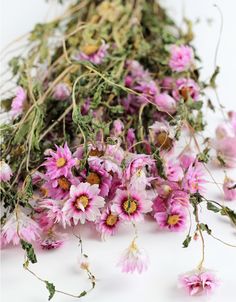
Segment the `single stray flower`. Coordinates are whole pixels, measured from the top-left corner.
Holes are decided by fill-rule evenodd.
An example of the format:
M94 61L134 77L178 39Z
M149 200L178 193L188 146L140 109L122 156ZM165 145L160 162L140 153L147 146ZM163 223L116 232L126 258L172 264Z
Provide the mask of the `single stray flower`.
M231 201L236 200L236 182L231 179L227 177L226 176L224 182L223 186L224 196L226 200Z
M194 57L193 49L191 47L184 45L176 46L178 45L174 45L171 47L170 54L170 58L169 65L172 70L173 71L180 72L185 71L189 69L193 63Z
M207 271L202 271L204 272L195 272L182 275L179 279L180 287L184 288L191 296L196 295L201 295L208 294L215 290L215 289L219 284L219 282L215 275L211 272Z
M137 246L135 240L133 240L130 246L124 252L120 259L120 260L117 265L121 266L122 272L129 273L133 273L136 271L140 274L148 269L148 257L145 251L144 250L140 250Z

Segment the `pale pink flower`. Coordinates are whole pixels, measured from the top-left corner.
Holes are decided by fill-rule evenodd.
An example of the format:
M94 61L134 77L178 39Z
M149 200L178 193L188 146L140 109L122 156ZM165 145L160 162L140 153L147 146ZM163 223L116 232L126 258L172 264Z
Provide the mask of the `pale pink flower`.
M136 244L134 239L129 247L129 248L124 251L117 265L121 267L122 272L129 273L133 273L136 271L140 274L145 271L147 270L149 261L148 257L146 253L143 249L139 249Z
M176 87L172 92L173 97L178 101L181 99L185 99L183 100L186 101L190 98L196 101L198 101L200 92L200 89L197 83L192 79L185 78L181 78L176 81Z
M175 82L174 78L170 77L165 77L161 82L161 86L162 90L169 92L171 92L173 90L175 83Z
M13 100L11 106L10 114L13 118L14 119L16 118L23 113L24 108L27 96L26 92L20 85L17 89L15 98Z
M38 209L40 211L38 219L40 225L45 231L49 229L55 224L61 224L65 229L66 225L66 219L65 214L63 211L63 201L57 200L55 200L47 198L40 201Z
M184 176L182 168L178 165L180 164L175 163L171 160L166 160L164 166L166 176L169 181L173 181L177 182L182 180L183 176Z
M180 164L183 169L183 170L187 170L189 167L189 166L193 164L195 160L195 157L193 155L189 154L184 154L180 156L179 160Z
M0 182L2 181L4 182L8 182L11 178L12 174L13 174L11 169L9 165L3 161L0 161Z
M86 220L90 221L94 221L101 216L100 210L98 210L104 206L104 198L98 195L100 191L98 185L94 184L93 186L88 183L81 183L77 186L72 185L70 191L70 199L67 200L64 205L63 210L68 221L72 220L76 226L79 221L83 224Z
M176 46L178 45L173 45L170 50L170 58L169 65L172 70L173 71L180 72L185 71L189 69L193 63L194 59L194 53L192 48L188 46L184 45Z
M200 295L209 294L214 291L217 286L218 288L219 282L219 281L213 273L208 271L203 271L205 272L192 272L182 275L179 279L180 287L184 288L191 296L196 295Z
M236 137L226 137L223 139L216 139L211 141L212 145L215 149L217 153L218 156L221 157L224 162L226 167L236 167Z
M94 64L98 64L96 65L103 63L105 58L107 55L107 50L109 47L110 46L103 41L99 48L93 48L96 50L92 53L87 54L82 51L76 56L76 58L77 60L88 61Z
M223 123L219 125L218 125L215 132L216 134L216 138L219 139L223 139L227 137L235 137L235 132L231 124L229 123Z
M131 149L130 151L132 151L132 146L136 143L136 141L135 130L133 128L129 128L127 132L126 140L128 149Z
M155 81L151 80L147 82L146 83L146 78L145 81L140 82L132 88L136 91L142 94L143 95L137 96L137 98L141 104L144 103L148 102L148 100L153 101L154 101L155 98L158 93L159 95L159 90Z
M172 207L175 206L188 207L189 205L189 194L181 190L180 190L176 189L178 190L173 190L170 194L168 198L168 205Z
M199 162L195 161L196 162L192 163L186 171L182 181L182 188L187 192L192 194L197 192L202 193L205 191L204 184L207 182L205 178L205 172L203 164Z
M171 231L182 231L186 226L186 218L187 220L186 210L181 207L177 206L172 206L174 207L170 207L167 211L163 212L157 212L154 216L158 224L161 229L168 229Z
M40 234L40 229L37 223L29 217L26 215L18 208L9 216L6 222L2 228L2 238L4 245L6 244L13 243L13 245L18 245L20 241L20 239L24 240L28 242L33 242L37 240L39 238Z
M171 97L171 96L166 93L161 93L155 97L154 101L160 111L166 112L170 114L174 114L176 112L177 106L175 99Z
M61 176L63 176L67 177L71 172L71 168L75 165L76 161L72 156L70 149L69 150L68 146L65 142L64 147L60 147L56 146L56 152L52 151L50 151L50 157L47 157L45 162L43 164L47 169L47 174L51 179L55 179Z
M149 155L141 154L134 154L128 164L124 172L124 176L126 180L130 180L133 175L143 169L147 166L149 166L149 167L155 164L155 160L152 159Z
M226 200L231 201L236 200L236 182L231 179L227 177L225 177L223 186L224 196Z
M145 79L148 81L152 79L151 78L149 73L146 69L145 71L144 68L138 61L134 60L127 60L126 62L126 66L129 72L130 76L136 80L140 80Z
M64 83L60 83L56 85L53 92L53 99L57 100L61 100L62 101L66 100L70 97L71 91L71 89L68 84Z
M116 137L117 137L122 134L123 129L124 131L124 126L123 122L119 119L115 119L117 120L114 120L113 125L113 127L111 131L111 134L115 136Z
M116 213L112 212L110 208L106 208L103 212L99 220L96 224L96 228L101 234L103 239L106 239L106 237L110 236L115 234L120 224L120 220L118 215Z
M122 190L118 189L116 193L115 197L113 200L112 210L118 214L121 219L128 221L138 221L143 219L143 214L147 213L152 211L152 203L148 198L147 194L144 190L140 191L141 192L137 191L130 190L128 193L126 190Z

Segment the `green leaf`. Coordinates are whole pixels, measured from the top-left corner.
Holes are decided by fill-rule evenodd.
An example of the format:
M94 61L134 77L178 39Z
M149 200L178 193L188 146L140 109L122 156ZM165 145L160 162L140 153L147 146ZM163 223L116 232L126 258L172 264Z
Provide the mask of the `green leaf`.
M87 293L87 291L83 291L83 293L82 291L78 297L79 298L84 297Z
M219 212L220 212L221 209L220 208L216 206L212 203L208 201L207 204L207 209L216 213Z
M25 250L27 255L27 259L32 263L37 263L37 260L36 255L33 248L32 244L28 243L28 242L23 240L22 238L20 241L23 251L24 250Z
M234 211L227 207L223 207L221 210L221 215L227 215L233 223L235 226L236 224L236 213Z
M166 179L166 176L164 166L163 160L160 155L159 151L155 151L155 153L153 153L153 158L154 158L156 162L156 166L159 176L163 178L164 179Z
M199 153L197 157L199 162L202 162L207 163L209 160L210 156L209 154L210 148L206 147L203 151L204 152Z
M191 242L192 237L188 234L185 240L184 240L182 244L183 244L183 248L187 248L188 247L190 242Z
M56 289L55 288L54 284L47 281L45 281L46 287L47 288L49 292L49 296L48 300L51 300L55 294Z
M215 82L218 75L220 71L220 67L218 66L216 66L216 68L210 79L210 85L212 88L216 88L216 82Z
M210 236L212 232L212 231L213 230L209 229L208 225L203 223L200 223L199 226L202 231L206 231Z

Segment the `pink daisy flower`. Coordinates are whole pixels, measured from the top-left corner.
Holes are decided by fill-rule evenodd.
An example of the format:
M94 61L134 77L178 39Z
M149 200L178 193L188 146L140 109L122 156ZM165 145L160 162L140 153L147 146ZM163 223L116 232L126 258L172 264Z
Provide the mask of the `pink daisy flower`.
M211 142L213 147L215 148L217 155L221 157L222 158L224 162L226 167L230 167L231 168L236 167L236 137L226 137L222 139L216 139Z
M181 99L185 99L183 100L186 101L191 97L193 100L197 101L199 99L200 89L196 82L194 80L186 78L181 78L176 81L176 89L173 90L172 94L174 98L178 101Z
M147 270L149 261L148 257L145 251L138 248L134 240L133 240L129 248L124 251L117 265L121 266L122 272L129 273L133 273L136 271L140 274L145 271Z
M76 57L77 60L88 61L94 64L99 64L103 63L105 58L107 55L107 50L109 47L110 46L103 41L102 40L102 44L98 47L95 45L89 45L85 47L84 48Z
M170 58L169 65L172 70L173 71L180 72L185 71L189 69L193 63L194 57L193 49L191 47L184 45L176 46L178 45L174 45L171 47L170 54Z
M61 100L62 101L66 100L70 97L71 91L71 89L68 84L64 83L60 83L56 85L54 89L53 95L53 99L57 100Z
M158 224L161 229L168 229L171 231L183 231L181 230L185 229L186 223L186 219L187 217L186 212L183 208L174 206L174 207L169 208L167 211L163 212L157 212L154 216Z
M20 85L17 89L15 98L13 100L11 106L10 114L13 118L14 119L16 118L23 113L24 108L27 96L26 92Z
M214 291L217 286L218 288L219 282L219 281L213 273L208 271L203 271L205 272L193 272L182 275L179 279L180 287L184 288L191 296L196 295L201 295L208 294Z
M63 176L59 176L61 177L55 179L49 180L42 185L40 189L42 191L46 193L44 196L49 197L56 200L60 199L64 199L69 196L70 188L72 184L75 185L79 184L80 182L79 178L75 177L74 178L72 174L69 174L68 177Z
M198 192L203 193L205 190L204 185L207 181L204 178L205 174L204 167L201 163L195 161L192 165L190 165L184 176L183 180L182 181L182 188L187 192L193 194Z
M42 239L40 240L40 244L41 248L45 250L49 250L56 249L62 246L64 242L58 235L58 234L52 231L49 231L47 235Z
M42 165L45 166L47 170L47 174L51 179L55 179L61 177L59 176L63 176L67 177L71 172L71 168L75 165L76 161L72 156L70 149L69 150L68 146L65 142L64 147L60 147L56 146L56 152L54 152L50 150L49 155L50 153L50 157L47 157L45 163Z
M28 242L33 242L37 240L35 239L38 239L40 235L40 229L37 223L27 216L18 208L11 214L4 225L2 229L2 234L1 234L4 245L11 243L13 243L13 245L18 245L20 241L20 239L22 239Z
M104 198L98 195L100 190L97 184L91 185L88 183L81 183L77 186L72 185L70 189L70 199L64 203L63 211L66 217L67 221L72 220L76 226L79 221L83 224L86 220L90 221L94 221L101 216L100 210L98 210L104 206Z
M112 210L118 214L121 219L128 221L135 221L142 220L143 218L143 214L147 213L152 211L152 203L148 198L146 192L144 190L140 192L131 190L130 192L123 190L118 189L116 193L114 200L113 198L113 203Z
M103 212L98 223L97 222L96 228L101 234L103 239L106 239L107 236L110 236L115 234L120 223L119 216L115 213L110 210L112 209L106 208Z
M223 186L224 196L226 200L231 201L236 200L236 182L231 179L227 177L226 176L224 182Z
M87 183L88 183L91 185L98 185L100 192L99 194L104 197L106 197L109 193L109 192L111 185L112 178L110 174L105 170L101 163L103 162L99 160L99 159L97 160L89 160L89 170L87 175L83 175Z
M12 174L13 174L11 169L9 165L3 161L0 161L0 181L7 182L11 179Z
M43 199L39 204L39 206L37 210L40 212L38 218L40 226L45 230L46 230L50 229L53 225L57 224L61 224L65 229L66 223L66 218L64 213L62 210L63 206L63 202L58 200L48 199Z

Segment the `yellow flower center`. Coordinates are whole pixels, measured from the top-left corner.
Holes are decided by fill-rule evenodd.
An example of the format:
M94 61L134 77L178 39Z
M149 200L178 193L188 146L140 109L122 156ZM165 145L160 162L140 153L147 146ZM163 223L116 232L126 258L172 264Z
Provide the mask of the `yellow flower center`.
M171 148L173 143L172 140L165 131L161 131L163 132L159 132L156 136L156 146L161 148L165 150L167 150Z
M97 184L99 185L101 182L100 176L96 173L94 172L90 172L87 177L86 180L88 183L92 185Z
M61 157L62 158L58 158L56 162L56 166L59 168L63 167L64 165L65 167L66 161L67 163L66 159Z
M71 184L69 180L65 177L60 177L57 181L60 188L65 191L69 191Z
M105 152L98 150L97 148L95 149L91 149L89 153L89 156L95 156L100 157L105 154L103 153Z
M49 192L47 191L49 190L43 187L42 188L41 186L40 191L43 196L43 197L47 197Z
M80 206L82 205L85 210L89 203L89 200L87 196L86 195L82 195L76 199L75 204L76 208L80 210L81 209Z
M137 208L137 202L135 200L131 199L128 199L124 201L123 204L123 208L125 212L129 214L134 214L132 213L136 212Z
M170 215L168 218L167 224L168 223L170 225L176 225L179 221L179 216L177 215Z
M87 55L91 55L93 54L98 50L99 46L95 44L87 44L89 45L84 45L86 46L82 47L82 52L86 54Z
M118 219L117 215L109 214L107 218L106 219L106 223L108 226L112 226L115 225Z

